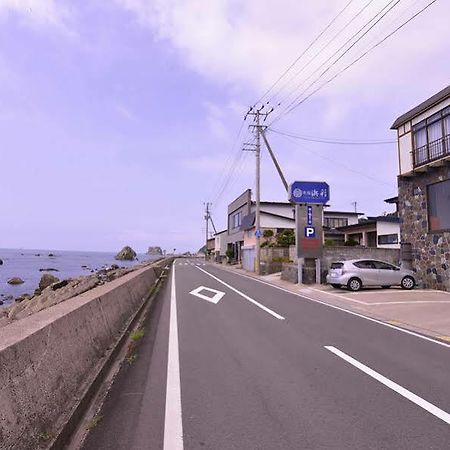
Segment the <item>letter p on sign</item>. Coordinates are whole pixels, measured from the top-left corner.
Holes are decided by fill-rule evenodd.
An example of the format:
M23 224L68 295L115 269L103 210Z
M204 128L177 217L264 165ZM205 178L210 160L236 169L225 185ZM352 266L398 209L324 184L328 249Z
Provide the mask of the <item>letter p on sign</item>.
M307 226L309 227L305 227L305 238L314 238L315 236L315 228L311 226Z

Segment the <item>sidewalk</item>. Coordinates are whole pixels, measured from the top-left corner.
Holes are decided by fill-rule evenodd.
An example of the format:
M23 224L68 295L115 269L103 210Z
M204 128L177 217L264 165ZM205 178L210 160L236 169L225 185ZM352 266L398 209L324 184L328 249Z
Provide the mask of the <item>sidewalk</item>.
M328 285L300 285L281 280L280 273L260 276L237 267L216 264L223 269L256 279L279 287L312 300L335 306L370 317L400 327L432 337L443 341L450 342L450 293L441 291L417 289L406 291L400 288L382 289L368 289L357 292L352 292L345 289L335 289Z

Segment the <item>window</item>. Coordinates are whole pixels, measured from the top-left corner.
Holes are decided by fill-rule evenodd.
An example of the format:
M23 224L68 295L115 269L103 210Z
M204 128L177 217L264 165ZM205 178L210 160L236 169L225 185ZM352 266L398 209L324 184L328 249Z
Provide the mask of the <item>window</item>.
M348 219L346 218L339 218L325 217L324 220L324 226L332 229L340 227L347 226L348 224Z
M450 152L450 108L447 108L442 111L437 113L413 126L413 132L414 162L416 166L439 158Z
M354 262L353 265L361 269L376 269L375 265L373 261L356 261L358 262Z
M374 261L375 266L377 269L386 270L396 270L398 269L394 266L390 264L379 261Z
M397 244L398 244L398 234L388 234L386 235L379 235L378 238L378 245Z
M232 216L232 219L233 229L237 228L241 226L242 212L238 212Z
M450 229L450 180L445 181L434 184L428 186L428 203L429 225L429 231L435 231L446 230Z

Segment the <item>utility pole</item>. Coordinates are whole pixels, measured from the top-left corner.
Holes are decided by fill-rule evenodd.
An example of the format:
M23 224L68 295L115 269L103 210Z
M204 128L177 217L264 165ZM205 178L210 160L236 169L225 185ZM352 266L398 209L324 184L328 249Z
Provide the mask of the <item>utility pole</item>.
M204 216L206 223L205 243L205 261L207 260L208 250L208 236L209 232L208 227L210 217L210 213L209 208L210 204L208 201L205 205L206 207L205 216Z
M260 108L250 107L249 111L245 114L244 121L249 116L253 116L255 124L250 126L255 129L256 137L256 142L254 150L256 158L256 174L255 201L256 205L255 214L255 229L256 243L255 250L256 251L255 258L255 270L256 274L260 274L261 249L260 210L260 172L261 150L260 136L263 130L263 126L261 124L261 118L265 121L267 117L273 110L272 108L266 112L262 112L265 106L264 104Z
M354 211L356 214L357 210L357 202L355 201L351 203L354 207Z

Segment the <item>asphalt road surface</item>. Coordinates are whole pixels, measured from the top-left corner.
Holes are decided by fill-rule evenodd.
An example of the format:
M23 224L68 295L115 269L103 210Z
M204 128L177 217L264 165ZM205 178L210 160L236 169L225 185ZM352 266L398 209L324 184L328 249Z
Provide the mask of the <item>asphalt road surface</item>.
M195 260L178 259L175 263L149 323L135 363L123 367L103 407L101 422L91 431L84 446L84 450L213 449L266 450L312 449L450 449L450 347L379 322L313 301L253 279Z

